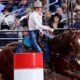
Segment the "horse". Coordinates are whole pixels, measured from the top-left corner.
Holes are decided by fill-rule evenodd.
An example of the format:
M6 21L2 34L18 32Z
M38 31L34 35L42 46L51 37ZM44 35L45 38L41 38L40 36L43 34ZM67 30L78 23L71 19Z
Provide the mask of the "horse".
M17 52L16 51L16 48L18 43L16 42L12 43L11 43L5 46L0 52L0 74L2 75L0 79L3 80L14 80L13 75L14 75L13 72L14 74L13 68L14 64L13 66L13 53Z
M0 52L0 76L1 74L0 79L3 80L14 80L14 76L13 78L14 75L14 73L13 66L14 68L13 61L13 54L16 53L17 46L19 45L19 42L11 42L13 43L8 43ZM26 50L24 49L26 48L23 44L23 46L20 47L23 48L22 51L23 53L23 51L26 52L27 51L28 52L33 51L31 52L35 51L31 48L27 48L28 49ZM25 51L24 51L24 50L25 50Z
M79 79L80 80L80 75L74 72L74 69L78 69L79 71L80 67L80 65L76 62L78 61L77 57L79 56L80 46L80 31L78 30L73 30L71 29L70 31L66 31L62 34L55 36L53 39L49 40L50 54L49 54L50 56L49 69L51 69L51 70L64 75ZM3 80L14 80L13 75L13 71L14 73L13 68L13 55L16 51L17 45L20 43L16 42L18 43L11 43L5 46L0 53L0 74L2 74L2 76Z
M65 33L58 35L54 38L49 41L50 52L50 56L51 60L50 58L49 69L52 69L50 70L55 71L57 73L63 74L63 75L78 79L80 80L80 72L79 73L78 75L75 71L78 71L76 70L80 71L80 67L80 64L78 60L78 57L80 57L80 30L71 29L69 30L63 32Z

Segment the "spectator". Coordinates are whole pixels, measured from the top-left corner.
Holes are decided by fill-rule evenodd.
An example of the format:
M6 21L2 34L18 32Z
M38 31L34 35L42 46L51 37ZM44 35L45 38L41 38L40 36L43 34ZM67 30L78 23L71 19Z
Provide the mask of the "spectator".
M51 12L55 12L56 10L56 6L61 6L62 3L61 2L63 1L59 0L58 0L59 1L55 3L55 4L50 6L50 8L49 8ZM49 0L49 4L50 4L56 1L56 0Z
M0 13L5 7L6 6L2 4L0 0Z
M76 21L73 26L75 28L80 29L80 6L78 4L78 7L77 5L75 9L76 13Z
M65 19L66 16L64 15L63 10L60 6L57 6L56 10L56 14L57 12L62 18L62 20Z
M21 1L18 7L20 8L24 8L19 12L19 14L21 17L24 16L25 12L28 7L28 0L21 0Z
M57 14L51 16L50 23L49 23L51 27L55 29L59 28L63 28L62 23L60 22L62 18L59 14L55 13Z
M18 9L22 9L21 10L17 12L18 16L22 17L23 16L25 15L26 9L30 6L28 4L28 0L21 0L19 4L14 4L13 7L12 11L14 11Z
M24 28L20 25L20 21L18 17L16 19L16 25L14 30L24 31ZM23 37L23 32L18 32L19 39L20 38L24 38ZM19 42L22 42L22 40L20 39Z
M48 25L48 22L51 17L51 12L49 10L45 10L45 12L43 18L43 23L44 25Z
M20 18L21 24L21 25L27 29L28 28L28 24L29 12L32 12L29 10L25 12L25 15Z
M67 12L68 8L67 3L63 3L62 7L64 16L64 18L67 18Z
M2 13L0 13L0 31L1 29L1 24L4 18L4 14Z
M60 28L64 28L64 24L61 22L60 22L62 18L59 14L55 13L57 14L51 16L51 18L49 22L49 26L54 29ZM52 33L51 32L51 34L52 34Z
M12 0L8 0L7 6L11 8L12 11L14 5L14 1Z
M16 25L14 29L17 30L24 30L24 29L20 24L20 20L17 16L15 23Z
M1 22L1 29L3 29L3 25L6 29L6 26L5 25L9 26L9 29L13 29L15 26L14 22L15 24L15 16L12 14L8 14L11 12L10 8L6 6L2 12L3 16L2 15L3 18Z

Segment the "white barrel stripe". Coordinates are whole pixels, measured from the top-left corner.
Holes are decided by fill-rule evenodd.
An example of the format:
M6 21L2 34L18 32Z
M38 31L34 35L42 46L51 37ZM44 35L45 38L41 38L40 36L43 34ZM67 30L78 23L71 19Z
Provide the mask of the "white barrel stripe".
M44 79L43 73L43 69L15 69L14 72L14 80L44 80L43 77Z
M14 54L14 80L44 80L44 76L43 63L43 54L41 53L28 53L24 54Z

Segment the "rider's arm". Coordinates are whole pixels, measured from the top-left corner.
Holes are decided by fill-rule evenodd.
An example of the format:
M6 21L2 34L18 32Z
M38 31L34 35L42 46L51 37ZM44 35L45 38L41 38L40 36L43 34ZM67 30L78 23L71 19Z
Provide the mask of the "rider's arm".
M39 21L38 16L38 15L33 14L32 19L36 25L37 30L38 29L49 30L50 28L50 27L42 25L43 24Z

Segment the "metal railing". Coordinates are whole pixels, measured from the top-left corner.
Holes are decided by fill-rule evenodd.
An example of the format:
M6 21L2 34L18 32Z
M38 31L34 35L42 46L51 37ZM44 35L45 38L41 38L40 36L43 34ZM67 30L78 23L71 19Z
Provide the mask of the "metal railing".
M59 1L60 0L56 0L56 1L44 6L45 8L50 6L53 5Z
M18 40L23 40L23 38L0 38L0 40L15 40L13 41Z
M8 37L4 38L0 38L1 44L0 43L0 48L5 48L3 47L7 45L6 44L15 42L21 40L23 40L25 38L21 37L15 38L10 37L12 38L6 38ZM27 31L23 30L25 31L13 30L0 30L0 32L3 32L1 33L6 32L4 33L9 32L29 32ZM55 29L58 30L67 30L69 28L57 28L59 29ZM14 37L15 37L15 36L14 35ZM21 41L21 42L22 42L23 41Z
M0 38L0 40L23 40L23 38ZM3 30L1 31L0 29L0 32L27 32L29 31L25 31L13 30L5 30L7 31ZM59 28L54 31L66 30L69 28Z
M0 30L0 32L29 32L29 30ZM54 29L57 30L65 30L69 28L56 28L58 29ZM30 31L31 31L31 30L30 29Z

